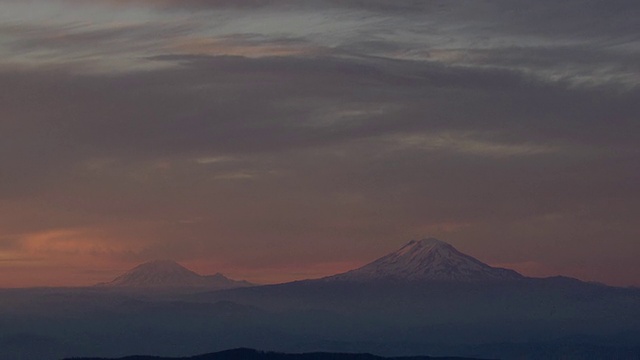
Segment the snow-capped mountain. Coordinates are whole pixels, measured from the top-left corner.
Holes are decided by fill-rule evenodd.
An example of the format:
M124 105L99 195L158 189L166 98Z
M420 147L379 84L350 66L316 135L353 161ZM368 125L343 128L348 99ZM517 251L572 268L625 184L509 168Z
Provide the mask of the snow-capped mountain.
M462 281L467 282L476 281L518 280L525 277L512 270L492 267L472 257L462 253L446 242L433 238L418 240L413 240L398 250L360 268L325 278L325 280L354 281L362 282L378 280L409 281Z
M111 282L100 284L101 286L139 288L183 288L194 287L212 289L226 289L239 287L252 286L250 282L232 280L219 273L206 276L198 274L184 267L176 262L168 260L156 260L139 265L123 274L117 277Z

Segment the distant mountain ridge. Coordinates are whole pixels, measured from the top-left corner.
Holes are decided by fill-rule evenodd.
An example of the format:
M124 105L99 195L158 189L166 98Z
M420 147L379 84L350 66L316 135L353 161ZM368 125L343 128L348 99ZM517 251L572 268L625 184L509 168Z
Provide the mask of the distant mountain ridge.
M398 250L380 258L362 267L340 274L323 278L327 281L354 281L363 282L383 280L404 281L449 281L462 282L485 281L511 281L525 278L514 270L492 267L468 255L462 253L446 242L433 238L418 240L413 240Z
M401 282L455 282L514 281L527 278L513 270L493 267L459 251L449 244L435 238L426 238L421 240L413 240L399 249L357 269L320 279L321 281L360 282L390 281ZM249 282L230 279L219 273L212 275L200 275L171 260L155 260L137 266L109 282L100 284L98 286L117 288L204 288L212 290L229 289L252 286Z
M196 288L219 289L227 289L241 287L251 286L254 285L246 281L239 281L228 278L222 274L218 273L214 275L200 275L171 260L154 260L137 266L116 278L110 282L99 284L99 286L121 288Z
M161 287L170 284L184 285L191 278L198 285L204 277L173 263L154 262L142 265L113 281L117 286L98 288L45 288L0 290L0 348L0 359L33 359L54 360L77 355L114 358L130 354L147 354L195 360L383 360L368 353L384 356L415 355L461 356L471 358L530 359L640 359L640 291L585 282L565 277L528 278L506 269L494 268L460 252L436 238L409 242L398 250L358 269L326 278L268 285L223 289L196 287ZM245 349L181 358L186 355L239 347L273 349L289 353L266 353ZM163 358L134 356L127 360L158 360ZM320 350L328 353L309 353Z

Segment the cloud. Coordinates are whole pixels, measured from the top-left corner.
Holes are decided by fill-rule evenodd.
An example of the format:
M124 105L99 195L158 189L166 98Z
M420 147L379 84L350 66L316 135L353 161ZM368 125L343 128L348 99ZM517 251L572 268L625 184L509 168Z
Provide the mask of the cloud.
M457 153L481 156L499 157L520 156L528 156L544 154L553 154L562 151L557 147L546 145L540 145L528 143L520 144L510 144L493 142L479 139L472 134L466 133L459 134L453 133L443 133L441 134L408 134L396 136L391 140L397 143L402 147L408 147L430 151L451 151Z
M636 251L638 202L637 183L640 95L636 79L637 40L622 33L633 28L634 3L620 2L610 8L591 0L574 14L570 4L529 3L516 7L508 2L312 1L294 5L285 1L254 2L232 1L82 3L50 2L31 13L23 2L5 2L0 22L0 82L5 90L0 92L0 218L7 253L20 258L15 236L28 236L29 250L65 257L77 250L123 264L159 257L226 263L235 269L255 269L255 264L284 269L292 268L290 257L301 263L356 263L374 258L415 236L434 235L459 242L495 263L524 263L531 261L557 267L585 237L613 233L624 252ZM518 246L534 252L541 238L545 245L568 244L554 249L563 256L540 255L518 260ZM584 23L600 11L605 15L589 28ZM592 245L591 250L622 254L619 250ZM530 24L538 22L546 26L520 26L512 17ZM565 224L548 214L562 214ZM564 18L551 14L557 7Z
M621 0L612 4L599 1L551 3L530 1L516 6L507 1L442 2L334 1L201 1L96 1L92 2L54 1L46 6L65 15L58 19L35 14L30 22L9 20L3 28L10 40L6 44L12 52L5 51L5 59L37 65L73 62L87 71L125 71L137 68L144 69L161 65L144 59L172 51L180 54L237 55L253 57L274 56L322 56L336 53L397 59L408 59L466 66L502 67L537 76L545 81L570 81L578 85L608 84L626 87L638 85L634 55L637 51L638 38L633 36L636 16L640 9L634 2ZM29 9L10 1L10 20Z
M331 52L329 50L319 46L308 45L304 40L287 38L281 39L275 39L265 38L261 36L246 34L240 35L217 37L187 38L176 42L170 45L169 50L179 53L194 55L227 56L241 56L251 58L262 57L285 56L313 56Z

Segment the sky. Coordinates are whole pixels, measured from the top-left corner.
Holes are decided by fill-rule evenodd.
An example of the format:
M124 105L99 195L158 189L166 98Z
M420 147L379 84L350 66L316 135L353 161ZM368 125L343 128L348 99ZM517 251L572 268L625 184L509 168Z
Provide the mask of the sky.
M455 0L0 0L0 287L91 285L111 278L143 261L171 258L201 273L221 272L233 278L268 283L325 276L354 268L395 250L413 238L436 237L489 264L511 268L531 276L563 275L620 286L640 286L640 21L640 3L636 0Z

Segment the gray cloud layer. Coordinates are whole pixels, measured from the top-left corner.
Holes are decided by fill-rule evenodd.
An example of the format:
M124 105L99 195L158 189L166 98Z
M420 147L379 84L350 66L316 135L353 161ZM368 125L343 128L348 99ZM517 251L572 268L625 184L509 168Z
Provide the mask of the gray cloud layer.
M30 4L1 0L11 17L1 18L0 96L0 222L5 250L31 257L61 251L62 246L27 247L31 236L49 231L74 229L73 242L99 243L88 250L89 255L136 261L152 257L211 258L234 269L336 261L365 261L414 236L438 235L491 263L538 263L545 269L603 281L637 285L640 269L629 254L638 252L639 179L640 103L636 14L640 8L635 2L456 2L318 1L306 3L221 1L51 2L49 10L27 15ZM70 10L62 18L48 16L63 9Z

